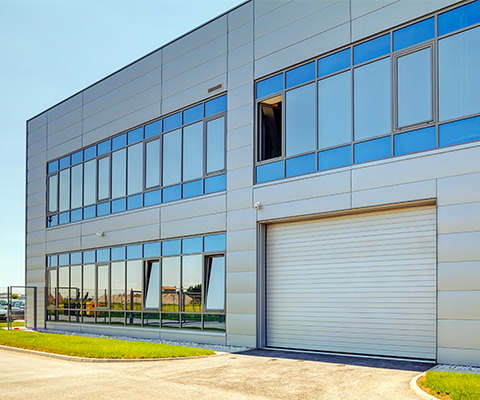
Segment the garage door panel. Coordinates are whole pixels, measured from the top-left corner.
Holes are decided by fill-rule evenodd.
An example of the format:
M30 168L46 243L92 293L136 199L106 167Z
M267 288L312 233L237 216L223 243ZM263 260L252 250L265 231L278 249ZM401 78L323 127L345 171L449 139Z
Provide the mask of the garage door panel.
M269 225L267 229L266 252L267 256L266 279L267 284L266 325L267 346L405 357L435 359L436 351L436 215L434 207L418 207L406 209L368 213L320 220Z

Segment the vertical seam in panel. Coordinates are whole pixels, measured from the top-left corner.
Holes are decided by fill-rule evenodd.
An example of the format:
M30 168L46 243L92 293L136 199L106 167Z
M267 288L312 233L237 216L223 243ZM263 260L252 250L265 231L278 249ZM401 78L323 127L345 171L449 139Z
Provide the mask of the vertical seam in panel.
M350 43L352 43L352 0L349 0L349 14L350 12L349 19L349 23L350 39Z

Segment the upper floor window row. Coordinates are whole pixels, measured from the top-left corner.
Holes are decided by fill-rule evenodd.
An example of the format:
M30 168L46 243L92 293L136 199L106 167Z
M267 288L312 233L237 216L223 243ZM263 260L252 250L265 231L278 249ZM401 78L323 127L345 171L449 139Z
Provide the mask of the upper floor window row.
M480 60L480 0L468 4L386 33L368 41L347 47L334 53L257 82L256 87L258 133L256 183L333 168L480 139L480 98L477 94L480 89L480 73L478 67Z
M123 211L224 190L226 186L225 167L226 94L122 134L48 163L48 178L47 226L53 226Z

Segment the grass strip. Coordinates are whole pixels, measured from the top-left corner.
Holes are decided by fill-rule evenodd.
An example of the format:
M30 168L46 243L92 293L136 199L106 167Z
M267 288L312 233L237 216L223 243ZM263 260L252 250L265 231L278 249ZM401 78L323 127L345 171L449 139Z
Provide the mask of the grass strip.
M10 324L11 327L21 327L25 326L25 322L21 321L23 322L16 321L12 321ZM0 327L7 327L7 322L2 322L1 324L0 322Z
M461 373L455 372L446 372L428 371L424 380L418 383L423 387L428 388L433 391L432 395L445 396L452 400L480 400L480 375L476 374Z
M130 359L163 358L191 357L215 354L212 350L202 349L180 346L142 342L133 342L103 338L96 338L70 335L45 333L22 331L12 331L0 330L0 345L4 345L14 347L64 355L89 358Z

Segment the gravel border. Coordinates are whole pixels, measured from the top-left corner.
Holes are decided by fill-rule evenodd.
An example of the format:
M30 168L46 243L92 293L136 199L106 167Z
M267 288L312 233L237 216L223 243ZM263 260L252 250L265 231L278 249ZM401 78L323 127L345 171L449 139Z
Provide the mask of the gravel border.
M457 372L461 373L480 374L480 367L467 366L461 365L455 365L439 364L434 367L430 369L430 371L445 372Z

